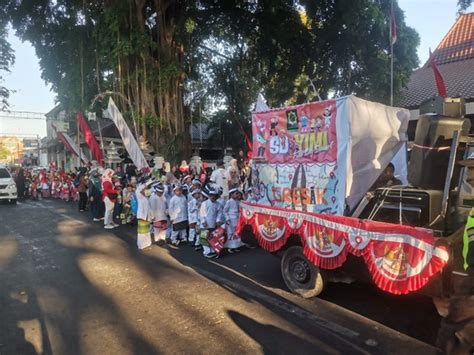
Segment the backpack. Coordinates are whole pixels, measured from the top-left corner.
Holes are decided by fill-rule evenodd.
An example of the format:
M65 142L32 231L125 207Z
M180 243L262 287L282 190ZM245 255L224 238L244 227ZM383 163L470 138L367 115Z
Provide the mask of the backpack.
M78 174L74 179L73 182L74 187L78 188L80 184L80 180L82 176L82 174Z

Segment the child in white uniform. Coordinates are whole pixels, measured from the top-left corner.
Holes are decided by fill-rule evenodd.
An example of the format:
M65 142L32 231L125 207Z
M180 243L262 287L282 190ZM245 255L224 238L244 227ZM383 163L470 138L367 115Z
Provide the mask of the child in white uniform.
M187 200L183 193L181 185L176 185L174 189L174 195L171 199L169 205L169 213L173 229L171 237L171 243L176 246L177 246L182 242L186 243L187 241L188 215Z
M168 204L166 199L164 195L164 187L161 185L157 185L154 190L154 193L150 197L150 204L151 214L153 219L154 233L154 240L160 244L164 244L166 237L166 231L168 227Z
M199 220L199 210L201 202L201 190L195 189L191 192L188 204L188 212L189 232L189 236L188 241L196 246L199 245L198 242L199 239L196 232L198 220Z
M239 218L239 209L240 201L242 197L242 192L238 188L234 188L229 191L229 196L231 197L226 203L224 209L224 214L226 223L227 240L223 248L227 248L229 253L238 252L240 247L243 245L240 238L241 237L236 234L236 230Z
M218 192L214 190L208 192L209 199L205 201L201 204L199 215L200 219L200 226L201 230L200 241L203 248L203 255L207 258L214 258L218 256L209 244L208 241L209 234L213 231L219 226L223 224L224 220L223 215L223 209L221 204L217 202Z

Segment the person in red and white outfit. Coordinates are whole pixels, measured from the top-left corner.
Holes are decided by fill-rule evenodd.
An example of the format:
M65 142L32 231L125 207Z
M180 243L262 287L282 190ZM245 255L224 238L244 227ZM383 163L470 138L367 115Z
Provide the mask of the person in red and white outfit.
M111 229L119 226L113 222L113 213L116 200L118 192L114 187L112 180L114 173L113 169L106 169L103 174L102 179L102 198L105 205L104 228L107 229Z

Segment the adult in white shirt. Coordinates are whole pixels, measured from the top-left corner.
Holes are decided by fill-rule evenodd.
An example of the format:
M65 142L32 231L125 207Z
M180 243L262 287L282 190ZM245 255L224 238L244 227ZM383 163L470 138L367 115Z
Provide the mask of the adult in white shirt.
M217 185L222 188L223 191L222 196L225 200L226 199L228 198L228 190L229 192L228 183L228 178L226 170L225 170L223 161L219 161L217 164L217 169L213 171L210 178L211 182L213 182Z

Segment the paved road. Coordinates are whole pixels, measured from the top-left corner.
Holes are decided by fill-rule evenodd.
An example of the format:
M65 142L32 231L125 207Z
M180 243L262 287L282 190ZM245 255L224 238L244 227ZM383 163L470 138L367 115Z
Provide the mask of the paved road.
M351 299L350 288L342 288L344 296L332 290L322 299L304 300L287 292L279 273L279 259L261 250L250 250L215 260L206 260L189 247L172 248L156 246L145 252L136 251L132 228L124 227L108 231L89 221L89 215L76 212L74 204L47 200L22 202L16 206L0 205L0 354L147 354L170 353L338 353L431 354L437 352L433 347L362 316L331 302L331 291L334 298ZM369 289L367 298L358 298L364 309L371 308L367 303L378 297ZM381 318L393 316L382 312Z

